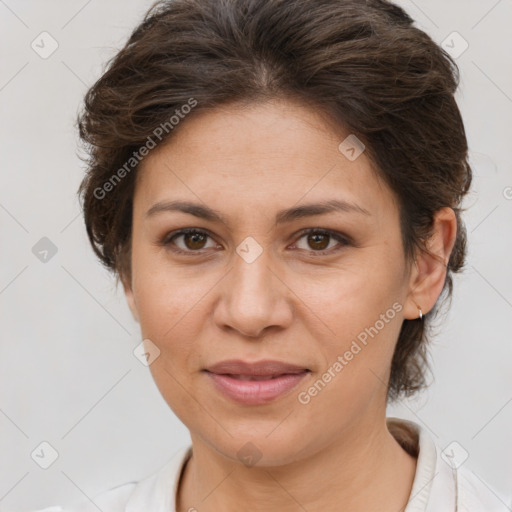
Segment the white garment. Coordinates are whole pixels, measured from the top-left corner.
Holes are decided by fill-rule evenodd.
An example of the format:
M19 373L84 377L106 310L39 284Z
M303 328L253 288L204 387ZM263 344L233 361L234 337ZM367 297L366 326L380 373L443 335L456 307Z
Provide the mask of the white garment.
M388 427L391 433L404 448L408 447L418 454L416 472L409 500L404 512L512 512L512 495L507 497L500 496L473 472L462 465L455 469L456 463L449 464L441 456L441 452L425 429L416 423L398 418L387 418ZM33 512L98 512L98 508L104 512L175 512L175 498L182 468L191 455L192 447L188 446L179 450L161 469L138 482L130 482L100 493L93 498L94 504L85 499L68 508L58 506L45 508Z

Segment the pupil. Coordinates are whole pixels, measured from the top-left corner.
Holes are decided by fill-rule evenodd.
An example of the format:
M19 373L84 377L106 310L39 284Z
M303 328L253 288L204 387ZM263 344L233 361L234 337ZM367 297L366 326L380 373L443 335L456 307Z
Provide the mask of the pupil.
M308 241L311 242L312 240L312 244L315 249L319 249L321 250L325 249L328 245L328 243L324 243L322 245L322 238L324 242L328 241L329 236L324 234L311 234L313 235L309 235L309 237ZM320 236L320 241L318 241L318 236L319 238ZM317 245L320 244L320 247Z
M185 240L186 244L189 249L198 249L202 248L201 246L201 242L205 243L204 242L205 235L198 233L193 233L189 234L185 234ZM192 244L191 244L187 242L191 240L189 239L193 239ZM197 242L200 246L196 246Z

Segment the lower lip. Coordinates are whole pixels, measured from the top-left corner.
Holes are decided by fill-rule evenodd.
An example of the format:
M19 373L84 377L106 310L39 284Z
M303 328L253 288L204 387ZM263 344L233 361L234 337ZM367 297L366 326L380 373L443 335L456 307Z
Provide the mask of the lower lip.
M296 387L299 383L309 372L305 371L297 374L286 374L272 379L264 380L242 380L223 375L213 373L206 371L207 375L212 379L218 389L226 396L239 403L249 405L258 405L270 402Z

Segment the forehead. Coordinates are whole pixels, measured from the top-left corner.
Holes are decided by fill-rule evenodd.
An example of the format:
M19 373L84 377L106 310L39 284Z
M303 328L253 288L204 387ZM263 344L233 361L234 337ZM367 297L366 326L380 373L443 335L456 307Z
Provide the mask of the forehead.
M375 215L383 215L385 211L395 208L393 194L372 169L370 161L364 151L355 159L350 159L338 146L352 134L345 130L335 128L313 109L288 102L269 102L245 107L232 106L196 113L183 121L179 128L165 144L156 148L140 165L135 195L135 209L146 211L156 203L173 200L192 200L206 204L217 210L254 213L254 208L274 210L301 204L329 200L339 200L356 204Z

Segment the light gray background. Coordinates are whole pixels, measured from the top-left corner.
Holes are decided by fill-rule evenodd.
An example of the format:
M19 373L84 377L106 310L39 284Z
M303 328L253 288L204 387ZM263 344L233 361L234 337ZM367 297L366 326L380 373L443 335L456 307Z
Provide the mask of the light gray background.
M87 240L75 192L83 175L83 165L76 155L75 115L86 90L99 77L103 64L119 48L151 3L142 0L70 1L0 0L0 90L1 164L0 213L2 262L0 269L1 344L0 365L0 510L22 511L54 504L64 505L126 481L140 479L164 464L189 438L187 429L177 420L160 395L147 369L131 352L140 343L139 326L132 319L121 290L115 291L112 279L96 260ZM470 454L465 464L500 492L512 491L512 374L511 370L512 308L512 181L511 162L512 106L511 35L512 1L404 0L399 2L439 44L456 30L470 45L457 59L463 76L457 97L465 120L475 178L466 216L469 239L468 271L456 280L453 305L431 349L436 380L426 394L389 410L389 414L405 417L425 425L442 449L455 440ZM38 467L30 453L45 440L57 450L59 457L47 470ZM30 46L43 30L48 32L60 45L53 55L44 60ZM44 236L56 245L58 252L45 263L36 258L31 249Z

